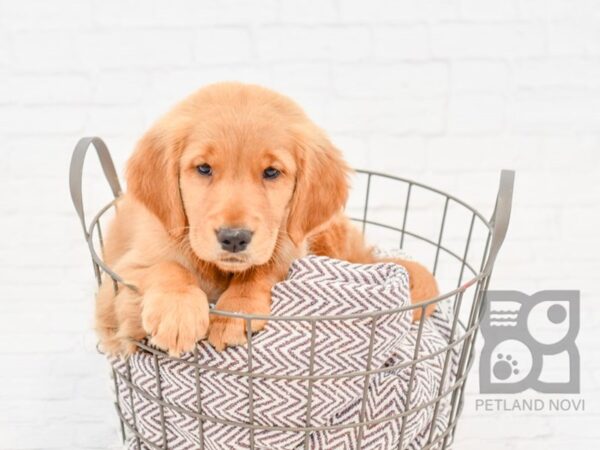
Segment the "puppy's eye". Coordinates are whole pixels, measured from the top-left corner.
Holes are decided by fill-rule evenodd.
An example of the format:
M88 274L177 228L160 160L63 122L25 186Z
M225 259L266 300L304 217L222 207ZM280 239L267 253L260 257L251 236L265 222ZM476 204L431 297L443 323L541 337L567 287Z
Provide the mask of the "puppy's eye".
M196 168L198 172L199 173L204 176L211 176L212 174L212 167L208 164L205 163L205 164L198 165Z
M280 174L279 170L272 167L267 167L263 172L263 178L265 179L269 179L269 180L277 178Z

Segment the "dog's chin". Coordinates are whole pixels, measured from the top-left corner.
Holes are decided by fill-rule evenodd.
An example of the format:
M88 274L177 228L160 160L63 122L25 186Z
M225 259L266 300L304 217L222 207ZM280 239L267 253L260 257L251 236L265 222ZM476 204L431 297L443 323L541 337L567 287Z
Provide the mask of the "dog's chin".
M231 253L221 252L212 262L221 270L227 272L242 272L247 270L254 266L262 264L255 257L256 255L247 252Z
M236 254L222 253L217 258L212 261L220 270L227 272L243 272L255 266L258 266L264 264L270 260L270 256L264 255L259 255L242 252L243 253Z
M221 258L212 262L222 271L227 272L242 272L247 270L254 265L250 262L246 260L231 258Z

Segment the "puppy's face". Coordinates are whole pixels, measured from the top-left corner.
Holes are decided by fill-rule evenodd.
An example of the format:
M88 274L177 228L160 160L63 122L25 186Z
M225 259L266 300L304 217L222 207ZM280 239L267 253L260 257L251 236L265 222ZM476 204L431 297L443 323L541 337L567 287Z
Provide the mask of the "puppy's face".
M272 256L280 233L284 230L294 189L297 170L292 139L287 135L285 130L271 124L257 110L254 115L243 117L241 123L217 120L203 126L199 132L192 131L182 155L180 169L180 189L189 227L189 241L195 253L200 259L214 263L223 270L232 272L245 270L252 266L267 263Z
M338 151L295 103L286 97L261 87L236 83L222 83L203 88L182 102L152 127L140 141L128 165L127 176L129 192L159 218L170 235L178 240L187 240L198 259L212 263L226 272L244 271L253 266L267 263L277 252L283 237L298 245L313 231L327 222L345 203L348 189L346 177L348 170Z

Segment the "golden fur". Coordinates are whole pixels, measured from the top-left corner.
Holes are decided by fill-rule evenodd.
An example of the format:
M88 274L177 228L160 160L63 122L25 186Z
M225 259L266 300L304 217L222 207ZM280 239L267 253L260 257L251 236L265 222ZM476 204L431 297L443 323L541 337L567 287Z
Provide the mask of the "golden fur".
M115 296L111 283L103 283L97 298L96 327L104 352L126 354L136 350L131 340L151 336L152 342L174 354L190 350L195 342L205 337L218 349L245 343L246 335L244 320L212 315L209 325L208 301L216 301L216 309L259 314L269 314L271 286L284 278L293 260L309 252L360 263L370 263L376 261L370 249L342 211L348 195L348 167L327 137L291 99L261 87L236 83L220 83L203 88L180 103L156 123L140 140L127 166L127 193L118 201L116 217L105 240L105 258L107 263L128 282L138 287L140 294L123 287ZM408 269L413 302L434 298L438 291L434 277L419 263L395 260ZM247 250L236 253L225 252L214 234L222 227L248 228L254 233ZM269 167L277 169L281 175L274 179L263 179L263 171ZM210 176L199 174L197 167L208 163L213 170ZM265 326L265 321L253 320L252 327L255 332Z

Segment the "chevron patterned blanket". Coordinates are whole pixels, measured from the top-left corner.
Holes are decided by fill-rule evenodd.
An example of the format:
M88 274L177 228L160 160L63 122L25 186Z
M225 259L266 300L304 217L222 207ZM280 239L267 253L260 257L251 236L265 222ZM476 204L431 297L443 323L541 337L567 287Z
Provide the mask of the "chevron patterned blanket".
M360 318L316 321L313 340L310 321L271 320L265 329L254 336L251 369L256 374L286 376L291 378L248 377L235 372L249 371L248 346L235 347L219 353L204 341L198 343L196 351L177 360L139 351L126 362L118 358L110 359L112 367L123 376L117 376L117 401L124 419L135 426L143 439L128 436L127 445L133 449L165 448L177 450L200 448L200 439L207 450L248 449L253 436L256 449L289 449L304 448L329 450L334 449L418 449L426 445L432 428L435 435L446 428L449 418L449 400L444 397L437 411L429 402L454 383L459 347L451 349L449 369L441 386L442 371L451 329L447 315L439 310L423 322L419 347L415 350L420 324L412 324L410 311L376 315L372 349L369 345L373 318ZM324 257L308 256L294 262L287 279L272 288L272 314L276 317L293 316L340 316L358 313L382 312L409 304L408 274L401 266L389 263L358 265ZM369 354L371 369L382 369L366 378L359 373L368 369ZM406 365L416 357L423 360L416 364L411 388L411 365ZM308 425L312 427L329 427L308 432L293 430ZM219 419L201 421L189 412ZM349 425L361 420L369 423L360 428ZM135 389L128 387L123 378L130 378ZM314 346L314 361L311 368L311 342ZM315 375L311 382L297 376ZM249 423L257 425L254 429L242 426ZM308 401L309 388L312 392L310 405ZM402 416L409 409L413 412Z

